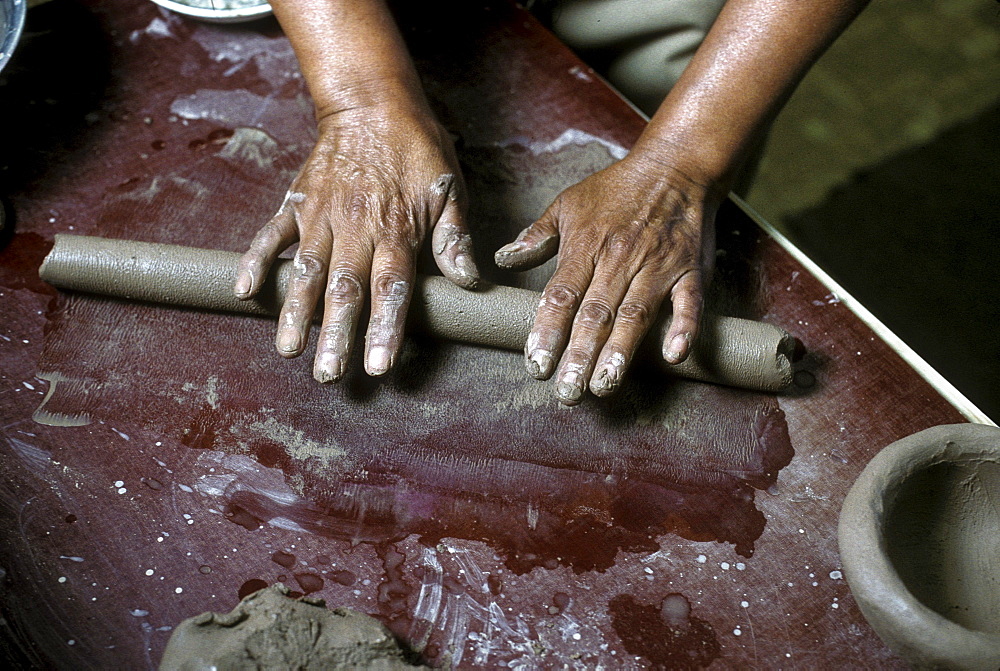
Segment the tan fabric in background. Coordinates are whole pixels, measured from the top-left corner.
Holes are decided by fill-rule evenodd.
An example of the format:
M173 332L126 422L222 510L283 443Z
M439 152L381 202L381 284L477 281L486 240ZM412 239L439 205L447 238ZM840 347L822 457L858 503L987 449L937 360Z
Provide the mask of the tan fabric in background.
M597 70L626 97L647 114L651 116L680 76L721 10L726 0L558 0L545 8L550 15L551 27L555 34Z

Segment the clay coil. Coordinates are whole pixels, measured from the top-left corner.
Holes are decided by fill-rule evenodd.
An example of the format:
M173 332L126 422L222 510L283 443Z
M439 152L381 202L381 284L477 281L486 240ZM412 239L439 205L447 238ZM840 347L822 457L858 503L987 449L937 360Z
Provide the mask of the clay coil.
M218 311L274 317L279 314L286 286L294 271L292 260L282 259L275 264L257 297L242 302L233 295L239 253L152 243L60 234L38 272L41 278L58 288L134 300ZM474 292L461 289L442 277L424 276L418 278L410 311L410 325L418 331L443 339L513 350L522 350L530 330L541 294L528 290L496 285ZM778 392L790 386L792 379L791 355L795 342L786 331L769 324L736 318L706 315L695 349L684 363L669 366L662 358L659 347L645 348L664 370L677 376L759 391ZM670 318L664 314L647 339L661 340Z

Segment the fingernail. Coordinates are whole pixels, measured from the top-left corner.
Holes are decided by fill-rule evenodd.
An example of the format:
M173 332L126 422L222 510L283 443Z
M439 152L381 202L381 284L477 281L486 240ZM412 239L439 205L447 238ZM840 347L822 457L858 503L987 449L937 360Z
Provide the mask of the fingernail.
M591 382L591 388L594 393L601 396L606 395L613 391L618 386L620 375L620 370L615 366L611 364L604 364L595 374Z
M385 374L391 366L391 354L387 347L378 345L370 347L367 357L366 370L370 375L377 376Z
M234 287L234 293L240 297L245 296L250 293L252 286L252 277L249 272L243 272L239 274Z
M556 385L556 394L559 400L565 404L574 405L579 402L583 394L582 381L582 375L576 372L566 372Z
M344 372L344 366L343 359L339 356L331 352L323 352L317 359L314 368L314 378L321 383L335 382L340 380L343 376Z
M474 261L470 254L463 252L457 254L455 258L455 265L460 272L469 277L478 277L478 270Z
M501 258L524 251L527 245L523 242L512 242L498 249L495 254L495 258Z
M277 348L282 355L293 355L298 353L301 349L301 337L297 329L284 329L279 332L277 339Z
M666 356L668 362L675 363L679 362L686 347L690 339L690 333L685 333L674 337L670 343Z
M533 378L542 380L547 378L551 375L553 366L553 358L551 352L545 350L537 349L529 353L526 362L526 367L528 372Z

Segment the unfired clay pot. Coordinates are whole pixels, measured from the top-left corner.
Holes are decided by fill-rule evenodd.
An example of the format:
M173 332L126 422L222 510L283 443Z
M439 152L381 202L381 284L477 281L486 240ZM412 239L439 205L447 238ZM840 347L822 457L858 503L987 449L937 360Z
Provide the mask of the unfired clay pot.
M1000 669L1000 428L966 424L934 427L892 443L872 459L846 497L840 517L838 536L844 571L854 597L870 624L888 646L917 668Z

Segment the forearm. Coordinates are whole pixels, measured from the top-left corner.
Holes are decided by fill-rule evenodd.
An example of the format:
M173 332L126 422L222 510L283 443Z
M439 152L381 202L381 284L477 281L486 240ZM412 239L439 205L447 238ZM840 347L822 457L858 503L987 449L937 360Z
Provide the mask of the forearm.
M383 0L272 0L271 4L277 18L293 47L315 103L318 117L322 118L352 109L377 105L410 106L423 113L428 111L420 82L398 28Z
M677 167L691 180L706 186L714 184L726 186L740 166L755 137L765 130L807 70L866 4L869 0L729 0L684 74L657 111L636 147L637 153L653 160L658 156L685 156L685 165Z

